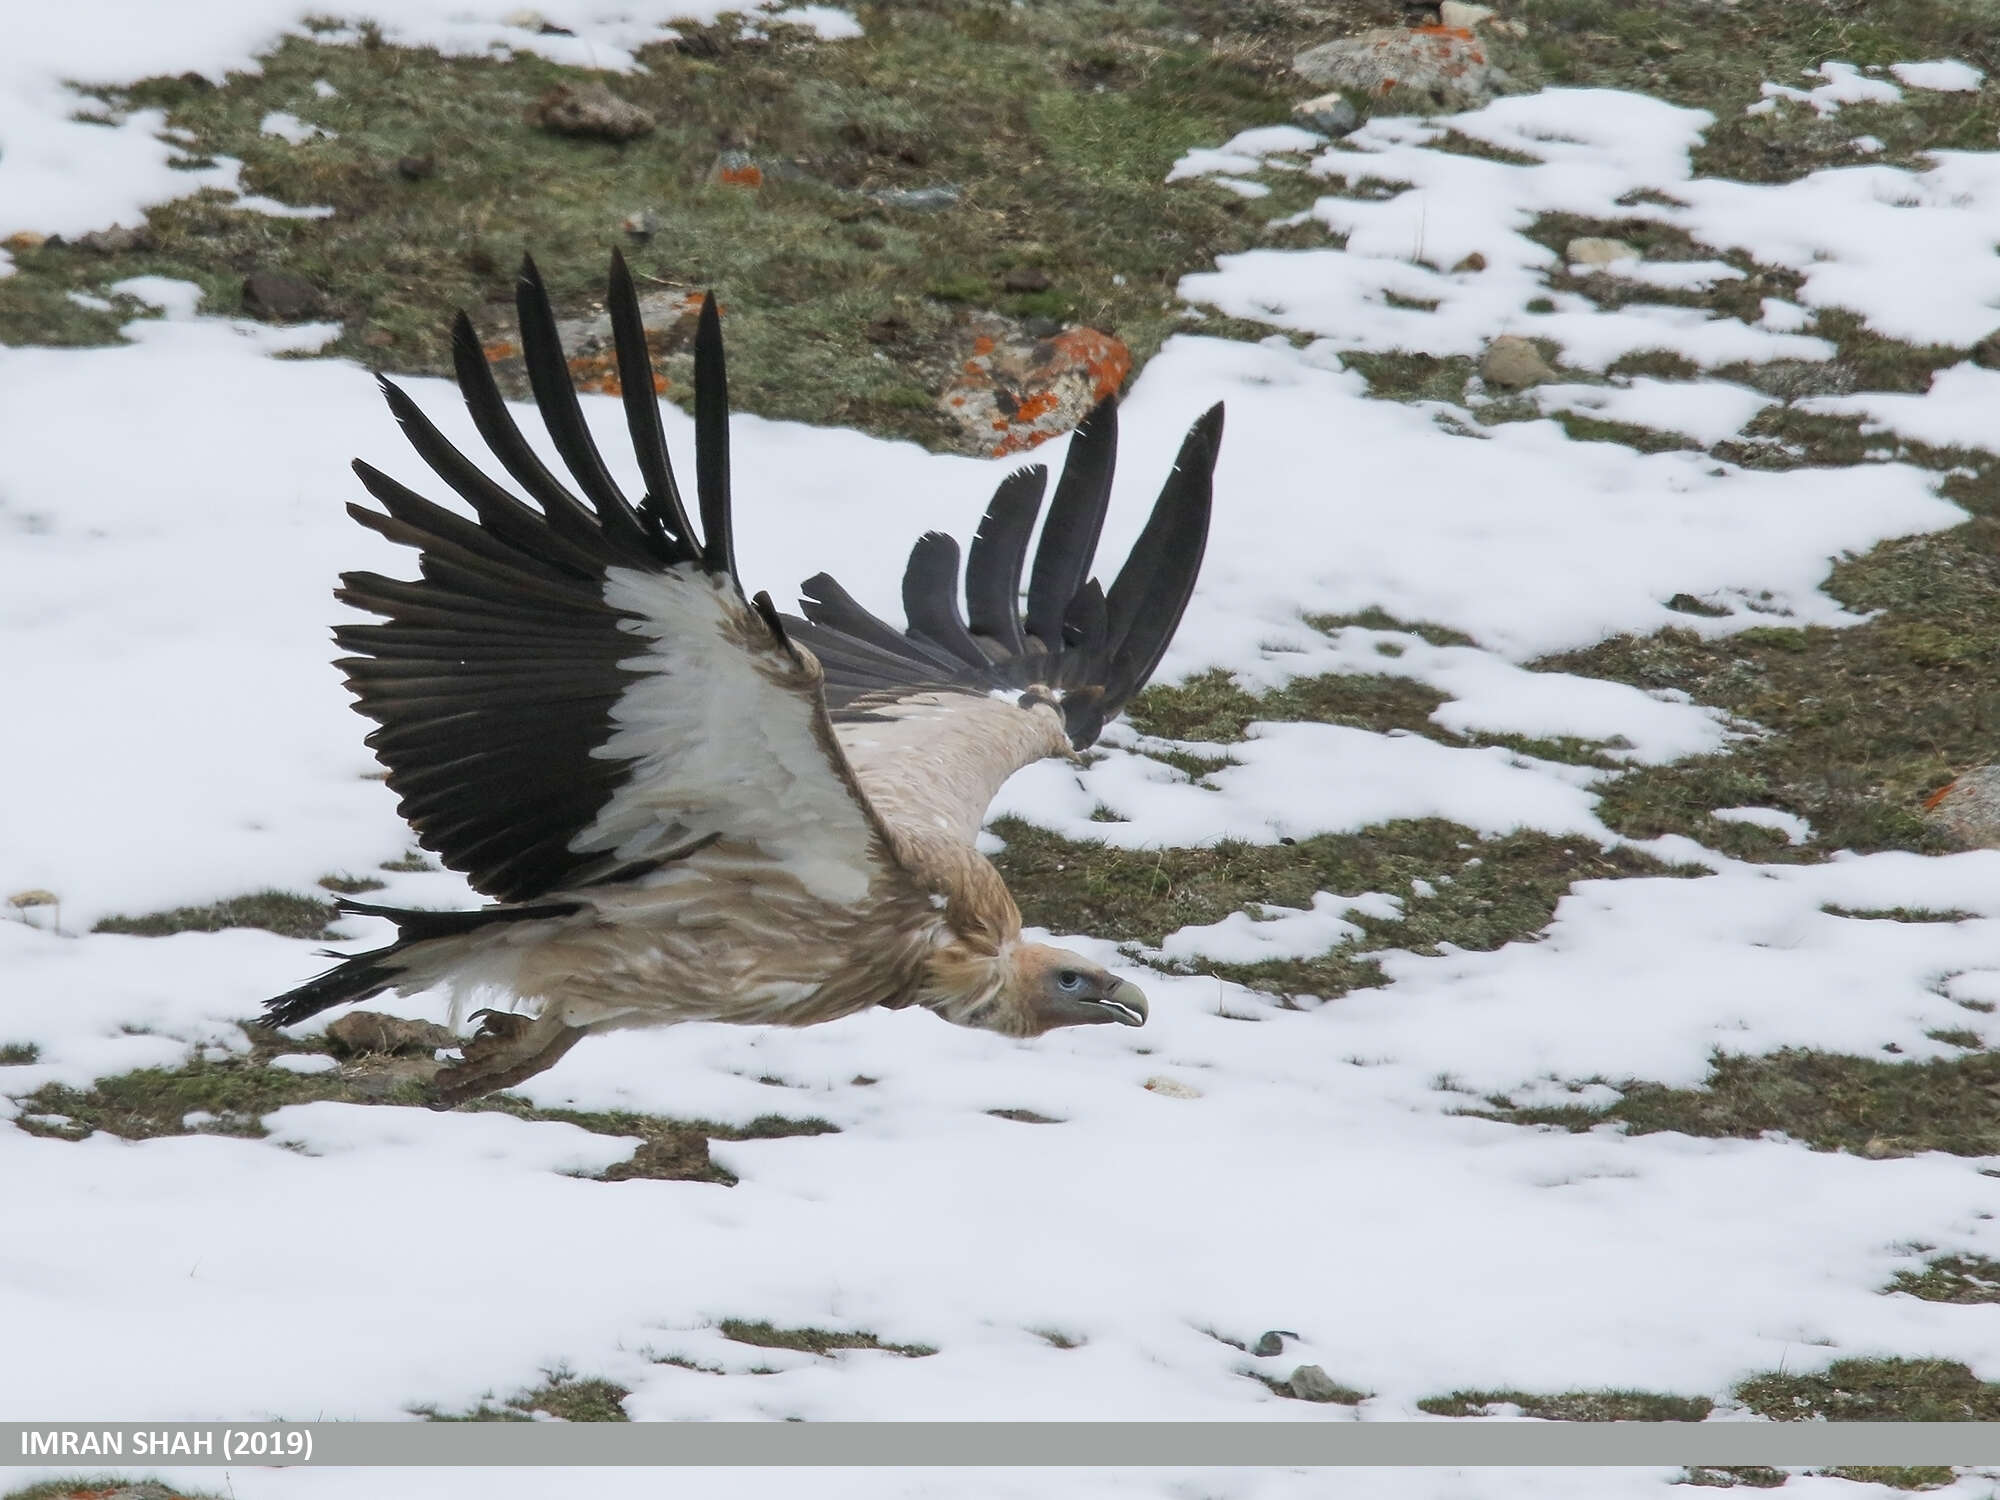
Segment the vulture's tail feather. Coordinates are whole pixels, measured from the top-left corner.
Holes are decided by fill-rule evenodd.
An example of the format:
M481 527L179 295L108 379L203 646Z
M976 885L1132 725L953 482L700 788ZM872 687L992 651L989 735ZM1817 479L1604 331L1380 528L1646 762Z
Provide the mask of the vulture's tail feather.
M1037 547L1028 590L1025 629L1051 652L1061 649L1063 624L1092 561L1108 506L1116 459L1117 419L1115 398L1107 398L1088 413L1072 434L1070 447Z
M408 966L395 960L409 948L433 939L460 936L491 924L562 917L582 909L580 903L558 902L531 906L497 907L482 910L440 911L383 907L342 899L335 904L341 913L381 916L395 923L399 935L389 946L346 957L340 964L302 985L267 1002L261 1024L274 1029L289 1026L335 1006L368 999L398 985Z

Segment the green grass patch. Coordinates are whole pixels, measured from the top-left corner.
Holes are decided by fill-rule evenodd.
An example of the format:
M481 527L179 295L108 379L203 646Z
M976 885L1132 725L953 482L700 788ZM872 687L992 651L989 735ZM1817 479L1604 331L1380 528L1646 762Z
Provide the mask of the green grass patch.
M286 1105L323 1100L365 1105L427 1107L429 1082L437 1066L427 1059L367 1057L350 1060L334 1071L303 1074L266 1065L275 1054L326 1052L325 1038L275 1035L251 1025L252 1052L214 1062L194 1057L177 1069L146 1069L102 1079L86 1090L51 1084L20 1098L20 1129L58 1139L79 1139L98 1129L132 1141L203 1132L257 1139L267 1136L261 1117ZM746 1140L835 1133L838 1127L822 1119L763 1115L742 1126L700 1119L677 1119L619 1111L599 1112L536 1108L520 1097L502 1094L459 1105L464 1111L505 1113L519 1119L561 1121L597 1134L640 1139L633 1156L593 1175L596 1181L700 1181L732 1186L738 1179L710 1158L709 1140ZM65 1124L40 1123L27 1116L60 1117ZM198 1113L209 1117L190 1126L185 1117Z
M1453 1417L1486 1416L1488 1408L1504 1405L1518 1407L1524 1416L1553 1421L1605 1422L1609 1421L1699 1422L1706 1419L1714 1405L1707 1397L1687 1397L1632 1390L1578 1391L1555 1394L1536 1394L1519 1391L1458 1391L1445 1396L1420 1399L1418 1409L1433 1415Z
M164 937L186 932L211 933L233 928L258 928L286 937L327 940L333 936L328 925L338 917L332 904L319 898L286 891L268 890L200 907L186 907L138 916L113 915L103 918L93 927L93 932L148 937Z
M413 1414L435 1422L519 1422L533 1420L536 1412L567 1422L629 1422L622 1404L631 1391L603 1378L580 1378L565 1371L550 1372L544 1385L518 1394L496 1405L490 1397L473 1409L459 1413L447 1413L434 1406L412 1407Z
M1943 1359L1841 1359L1818 1374L1771 1373L1746 1380L1735 1389L1735 1399L1762 1417L1783 1420L1949 1422L2000 1420L2000 1384L1980 1381L1965 1364Z
M1991 759L2000 716L2000 519L1995 519L1994 466L1982 460L1976 477L1947 480L1946 493L1975 512L1971 522L1952 531L1891 542L1835 568L1828 590L1850 609L1883 612L1866 624L1843 629L1760 628L1712 642L1679 628L1642 638L1622 637L1533 665L1683 692L1769 731L1719 754L1631 771L1601 786L1600 815L1611 829L1638 839L1681 831L1743 858L1798 861L1819 858L1822 850L1946 852L1955 847L1950 835L1924 815L1922 800L1965 768ZM1774 807L1801 815L1814 826L1813 845L1791 846L1743 824L1726 833L1706 818L1712 809L1747 804Z
M1966 1305L2000 1303L2000 1261L1978 1256L1950 1255L1933 1259L1919 1271L1900 1271L1885 1291L1905 1293L1929 1301Z
M726 1319L718 1327L724 1337L738 1343L759 1347L789 1349L827 1357L844 1350L879 1350L913 1358L927 1357L938 1352L932 1345L886 1343L870 1332L845 1332L808 1328L780 1328L766 1321Z
M1073 841L1010 818L994 825L1007 847L994 858L1030 924L1153 947L1178 927L1211 923L1258 903L1306 909L1316 892L1409 894L1418 878L1432 883L1433 895L1407 900L1400 919L1351 914L1364 934L1351 944L1315 958L1254 965L1200 964L1199 971L1282 995L1334 996L1382 982L1371 952L1390 947L1434 954L1442 942L1481 951L1528 938L1546 926L1563 894L1579 879L1686 873L1639 853L1529 831L1487 840L1473 830L1439 820L1395 821L1358 834L1325 835L1269 846L1226 841L1208 847L1124 850Z
M948 448L966 441L933 404L907 400L910 389L936 393L965 356L967 314L982 309L1113 327L1141 364L1183 321L1173 290L1182 273L1256 244L1269 206L1163 182L1177 156L1254 123L1284 120L1297 93L1288 58L1319 35L1310 15L1260 14L1258 49L1214 48L1207 39L1243 25L1231 6L1122 0L1092 8L872 6L861 38L823 45L791 30L761 41L719 25L641 50L644 70L612 79L613 90L656 114L657 129L623 145L549 135L524 119L535 98L578 73L532 57L454 57L393 45L333 46L293 36L217 89L166 76L103 91L107 109L161 108L195 155L239 157L246 191L335 209L332 218L292 221L233 210L216 194L155 207L143 247L108 255L61 243L21 252L0 296L0 343L70 345L112 342L124 312L90 312L67 299L137 273L194 280L214 312L237 312L246 270L261 268L307 281L344 332L331 351L389 371L445 374L452 312L469 308L487 339L511 336L511 278L521 251L530 248L565 314L595 311L610 248L622 245L643 290L715 287L728 311L733 395L742 407L772 417L847 424ZM295 147L258 130L267 111L287 110L338 135ZM718 148L744 149L763 170L755 189L715 181ZM933 213L895 206L879 195L953 185L958 201ZM1047 273L1045 290L1005 291L1004 273L1025 266ZM892 316L907 330L892 343L870 344L863 330ZM643 240L623 230L628 216L651 212L660 226ZM1281 183L1272 203L1309 200L1313 185ZM428 158L432 171L406 175L398 162Z
M40 1054L38 1046L32 1043L9 1043L0 1045L0 1066L22 1066L34 1064L39 1058Z
M1785 1471L1765 1466L1695 1466L1685 1470L1678 1483L1698 1487L1740 1487L1769 1488L1782 1487L1790 1477Z
M1842 1466L1815 1471L1826 1476L1862 1483L1876 1484L1902 1490L1924 1490L1948 1486L1956 1477L1955 1470L1946 1466Z
M1602 1111L1573 1106L1514 1108L1502 1098L1477 1113L1519 1124L1557 1125L1576 1131L1615 1121L1636 1135L1668 1130L1695 1136L1753 1138L1776 1131L1819 1150L1839 1150L1879 1159L1932 1151L1975 1157L2000 1153L2000 1114L1993 1109L1993 1097L2000 1092L2000 1057L1986 1051L1936 1061L1898 1062L1789 1048L1761 1057L1717 1056L1704 1088L1679 1089L1646 1082L1626 1082L1619 1100Z

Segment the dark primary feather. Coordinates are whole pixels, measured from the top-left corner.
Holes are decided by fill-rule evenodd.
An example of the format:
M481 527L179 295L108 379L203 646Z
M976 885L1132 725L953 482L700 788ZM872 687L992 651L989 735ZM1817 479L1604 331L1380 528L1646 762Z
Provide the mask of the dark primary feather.
M1106 398L1076 427L1036 553L1029 585L1024 630L1051 652L1061 649L1063 625L1093 558L1108 505L1115 467L1117 426L1115 398Z
M864 609L826 573L806 581L794 635L821 657L834 719L867 719L893 698L918 691L986 691L1040 684L1056 689L1073 745L1088 746L1150 677L1186 610L1205 550L1223 415L1219 404L1194 423L1139 537L1108 591L1089 573L1109 501L1116 434L1115 406L1109 400L1094 410L1075 434L1036 551L1024 618L1020 598L1021 573L1046 483L1046 471L1037 465L1011 473L997 489L976 534L963 578L966 614L960 615L958 549L948 536L926 533L912 551L902 588L907 629L900 632Z

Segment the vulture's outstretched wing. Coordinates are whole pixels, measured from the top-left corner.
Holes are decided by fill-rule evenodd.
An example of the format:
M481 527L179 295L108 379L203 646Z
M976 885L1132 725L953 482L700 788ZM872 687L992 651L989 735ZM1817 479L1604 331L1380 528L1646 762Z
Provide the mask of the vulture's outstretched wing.
M900 632L862 608L826 573L804 583L803 620L787 621L795 638L815 651L825 667L827 697L844 744L866 743L867 737L849 726L915 718L941 725L950 719L951 695L986 694L992 690L1046 688L1059 706L1071 744L1081 750L1147 681L1167 647L1192 594L1205 547L1224 410L1219 404L1193 424L1142 532L1108 591L1089 573L1111 493L1117 434L1117 406L1113 397L1098 405L1077 428L1040 535L1022 609L1021 582L1046 483L1045 468L1022 468L1001 482L975 535L963 573L964 609L960 609L960 550L953 537L927 532L912 550L901 587L907 627ZM909 734L887 737L913 746Z
M338 597L386 620L337 630L357 709L380 725L368 738L421 841L484 893L508 903L634 877L721 840L747 846L827 901L856 902L897 862L834 737L812 659L795 649L767 595L746 598L735 575L729 517L727 396L716 304L705 301L695 342L698 535L671 472L634 288L621 258L614 257L609 298L626 412L647 492L635 507L615 485L586 427L543 285L530 260L516 287L525 363L547 431L582 499L535 456L501 398L471 323L461 314L453 338L458 380L481 438L534 506L518 499L449 443L400 388L382 381L391 408L423 460L474 510L477 522L431 503L363 462L354 468L384 512L349 506L357 521L419 552L419 581L348 572Z

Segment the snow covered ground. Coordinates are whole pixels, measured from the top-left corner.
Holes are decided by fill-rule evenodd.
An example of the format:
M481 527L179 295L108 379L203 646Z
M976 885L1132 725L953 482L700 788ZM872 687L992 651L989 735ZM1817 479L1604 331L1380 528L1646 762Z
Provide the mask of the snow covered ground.
M2000 1379L2000 1311L1880 1294L1920 1251L2000 1256L1992 1164L1937 1153L1877 1162L1782 1141L1549 1133L1456 1114L1484 1097L1605 1100L1604 1078L1698 1084L1716 1049L1951 1055L1932 1030L2000 1031L2000 852L1747 865L1674 837L1646 847L1709 875L1581 883L1537 943L1385 960L1388 986L1293 1010L1213 978L1128 970L1154 997L1152 1022L1017 1042L884 1012L796 1033L692 1026L582 1047L522 1091L538 1103L744 1122L769 1112L828 1119L838 1134L714 1143L737 1185L587 1180L634 1145L557 1123L317 1102L275 1111L268 1138L51 1139L0 1123L0 1175L14 1232L0 1239L0 1414L390 1419L508 1396L562 1367L623 1385L633 1418L1410 1419L1420 1398L1459 1389L1727 1391L1752 1372L1895 1354L1957 1359ZM1812 315L1843 307L1891 336L1968 345L1999 326L2000 152L1943 152L1926 172L1862 165L1770 187L1696 179L1688 164L1707 117L1635 95L1573 89L1502 100L1452 126L1536 161L1522 166L1446 150L1438 123L1380 119L1340 146L1263 129L1190 159L1173 191L1303 169L1329 186L1313 213L1345 247L1254 251L1185 278L1186 300L1272 326L1263 343L1177 337L1131 389L1106 556L1122 555L1189 419L1228 402L1210 559L1164 676L1224 666L1253 689L1328 671L1395 672L1443 691L1442 728L1588 740L1637 765L1708 752L1749 731L1697 703L1520 666L1621 632L1857 622L1821 589L1833 557L1964 518L1892 437L1991 445L1994 374L1965 364L1922 394L1823 399L1884 429L1878 460L1847 470L1746 471L1704 455L1574 441L1551 419L1477 428L1470 407L1371 400L1343 350L1473 354L1502 332L1554 337L1582 371L1636 349L1675 348L1696 364L1829 358ZM36 1054L0 1073L7 1096L247 1048L239 1020L317 968L311 944L246 930L155 939L87 934L96 921L376 870L410 848L329 660L332 574L401 561L344 515L357 454L415 484L425 479L360 367L307 354L329 335L204 316L183 286L125 287L153 308L115 349L0 348L0 623L12 716L0 743L0 890L59 897L0 923L0 1041ZM1045 763L1008 785L1000 809L1067 834L1131 847L1292 838L1435 815L1492 835L1527 828L1614 842L1594 811L1603 772L1407 735L1292 723L1254 727L1226 769L1194 782L1121 730L1087 769ZM0 71L0 227L78 233L195 186L145 119L74 129L56 79L241 66L294 15L284 0L233 0L170 32L97 0L35 15ZM1002 466L744 415L734 435L742 575L775 592L823 567L892 615L898 577L879 540L936 526L967 536ZM1573 292L1530 314L1559 260L1521 232L1551 211L1656 214L1708 245L1802 272L1803 291L1753 324L1641 301L1607 312ZM1170 935L1164 952L1194 962L1322 953L1418 892L1345 892ZM1766 397L1700 377L1550 388L1545 397L1712 441L1739 430ZM408 37L543 46L607 67L686 0L601 26L585 3L542 7L580 35L540 40L455 4L405 4ZM732 1343L723 1319L867 1333L937 1352L818 1355ZM1306 1476L1222 1474L1088 1479L1093 1492L1318 1494ZM1512 1496L1524 1475L1363 1475L1357 1494ZM1265 1383L1309 1362L1368 1395L1357 1407L1280 1400ZM1473 647L1301 618L1374 609L1463 631ZM1537 1475L1534 1494L1654 1492L1666 1472ZM241 1473L239 1496L350 1493L328 1474ZM456 876L384 872L389 903L464 902ZM410 391L456 440L473 441L449 387L417 379ZM1859 920L1826 909L1961 911L1946 924ZM619 450L616 402L584 398L607 454ZM1909 88L1966 86L1933 64L1897 73ZM484 1476L479 1494L537 1493L532 1476ZM1296 1330L1277 1357L1244 1352L1266 1329ZM1364 200L1334 190L1364 177L1407 186ZM397 1492L447 1496L465 1481L434 1474ZM1810 840L1773 809L1726 810ZM1715 605L1713 618L1668 610L1678 593ZM691 424L668 407L668 441L686 452ZM1919 245L1934 274L1891 275ZM913 1474L867 1492L930 1493Z

